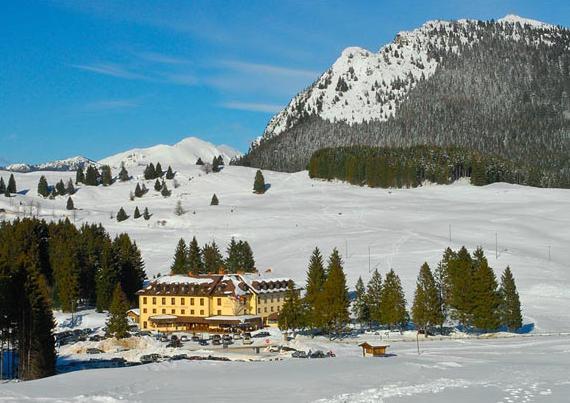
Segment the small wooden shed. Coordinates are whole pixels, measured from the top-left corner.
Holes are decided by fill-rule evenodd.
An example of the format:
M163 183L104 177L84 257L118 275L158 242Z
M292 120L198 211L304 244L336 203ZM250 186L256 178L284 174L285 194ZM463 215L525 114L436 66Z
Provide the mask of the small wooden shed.
M362 349L363 357L370 355L374 357L381 357L386 356L386 351L389 346L390 345L372 345L367 342L365 342L358 345L363 348Z

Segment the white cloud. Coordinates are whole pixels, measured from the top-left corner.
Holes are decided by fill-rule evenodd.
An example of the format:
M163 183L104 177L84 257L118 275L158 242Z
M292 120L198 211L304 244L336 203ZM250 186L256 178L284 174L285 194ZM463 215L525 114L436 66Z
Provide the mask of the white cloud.
M71 67L99 74L106 75L114 77L135 80L141 80L148 79L146 76L130 71L119 65L110 63L100 63L96 64L75 64Z
M85 109L89 111L113 111L127 109L131 109L140 106L140 101L136 99L114 99L112 100L103 100L99 101L91 102L85 105Z
M250 111L256 112L271 113L276 113L283 109L282 105L271 104L265 103L252 103L244 102L235 101L231 102L226 102L221 104L221 106L227 109L232 109Z

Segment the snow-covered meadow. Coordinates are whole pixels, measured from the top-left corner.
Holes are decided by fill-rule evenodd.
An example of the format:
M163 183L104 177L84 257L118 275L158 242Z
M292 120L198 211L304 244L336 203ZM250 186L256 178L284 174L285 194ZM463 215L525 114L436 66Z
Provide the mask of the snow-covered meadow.
M153 181L145 182L149 191L142 199L128 200L144 167L128 167L133 180L108 187L81 187L73 197L77 211L65 211L66 197L51 201L35 195L39 177L44 174L51 185L60 179L74 178L74 173L54 172L15 174L20 194L10 199L0 197L0 217L8 219L31 214L52 220L66 215L77 223L100 222L112 233L128 232L140 245L149 277L168 272L177 239L195 236L201 244L215 240L223 250L232 237L250 241L259 271L270 269L277 276L290 276L303 283L308 259L315 245L327 256L334 246L342 253L350 289L361 275L366 282L375 268L383 274L391 267L400 275L410 304L419 268L425 260L434 268L447 245L453 248L483 246L498 276L507 265L511 267L519 288L525 320L534 335L570 331L570 190L542 189L503 184L475 187L463 182L448 186L429 185L415 189L375 189L309 179L306 171L292 174L264 171L265 178L270 187L265 195L252 194L255 169L229 166L219 173L205 175L196 165L175 165L177 188L168 180L172 196L166 199L153 190ZM309 401L323 398L335 401L376 401L398 399L486 401L563 401L570 390L570 338L563 336L539 336L496 340L465 340L424 342L424 352L418 357L414 343L395 342L390 350L398 356L382 360L362 359L357 345L333 343L330 348L340 353L336 359L245 363L195 362L153 364L134 368L82 371L33 382L0 386L0 400L15 401L41 399L45 401L175 401L185 400L244 401ZM135 207L147 207L153 215L149 221L131 218ZM112 217L122 206L131 217L120 224ZM187 212L180 217L173 214L178 199ZM220 200L220 206L209 206L214 192Z

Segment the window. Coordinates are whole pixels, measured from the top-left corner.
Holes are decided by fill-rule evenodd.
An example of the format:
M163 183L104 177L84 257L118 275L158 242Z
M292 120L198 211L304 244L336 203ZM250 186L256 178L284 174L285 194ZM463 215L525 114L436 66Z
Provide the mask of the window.
M185 305L185 298L181 298L181 305Z
M190 305L194 305L194 298L190 298Z
M155 305L156 305L156 297L153 297L152 300L152 304Z
M204 306L204 298L200 298L200 306Z
M143 297L143 304L147 304L147 297Z
M261 313L261 308L258 308L258 313Z
M221 298L217 298L217 304L218 306L222 305L222 299Z
M162 309L162 314L166 314L166 309Z
M162 299L162 305L166 305L166 299L164 296Z
M183 308L181 311L181 315L185 315L185 311Z
M171 298L171 305L175 305L176 304L175 299L176 298Z
M265 307L264 310L265 313L267 313L267 307Z
M156 314L157 310L156 312L156 309L153 309L152 312L154 314Z
M222 311L221 310L217 310L217 314L219 317L222 313Z
M261 301L261 297L258 296L257 299L257 300L258 305Z
M200 315L204 315L204 310L200 310Z
M195 314L195 310L192 309L190 312L192 316L193 315Z
M147 328L147 323L145 320L143 323L143 328Z
M272 305L270 309L272 313L273 311L274 313L274 308Z
M277 302L280 302L280 296L277 297Z
M147 308L143 308L143 313L147 313Z
M280 312L280 306L277 307L277 312Z
M173 314L175 314L176 310L174 309L172 309L171 312Z

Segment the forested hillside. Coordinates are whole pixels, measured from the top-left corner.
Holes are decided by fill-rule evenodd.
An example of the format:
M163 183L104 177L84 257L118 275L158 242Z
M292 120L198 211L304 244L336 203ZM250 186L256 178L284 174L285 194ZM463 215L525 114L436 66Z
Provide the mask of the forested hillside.
M416 79L410 73L408 81L397 79L391 82L392 92L376 94L377 102L393 100L403 86L408 89L407 94L400 103L396 103L394 114L385 119L385 115L360 121L324 118L317 109L306 108L301 102L295 109L304 111L291 119L292 123L279 133L266 134L237 164L286 171L304 170L313 152L326 147L360 145L404 147L423 144L439 146L459 146L475 150L485 154L495 154L519 163L529 164L540 170L540 186L570 187L570 98L570 30L548 26L533 26L516 23L474 22L462 21L424 31L427 36L441 38L441 45L436 41L427 42L429 60L437 60L437 66L433 74ZM360 81L346 78L345 85L336 86L338 102L351 109L352 98L343 100L343 95ZM401 40L390 45L392 59L398 59ZM367 88L367 96L375 88Z

